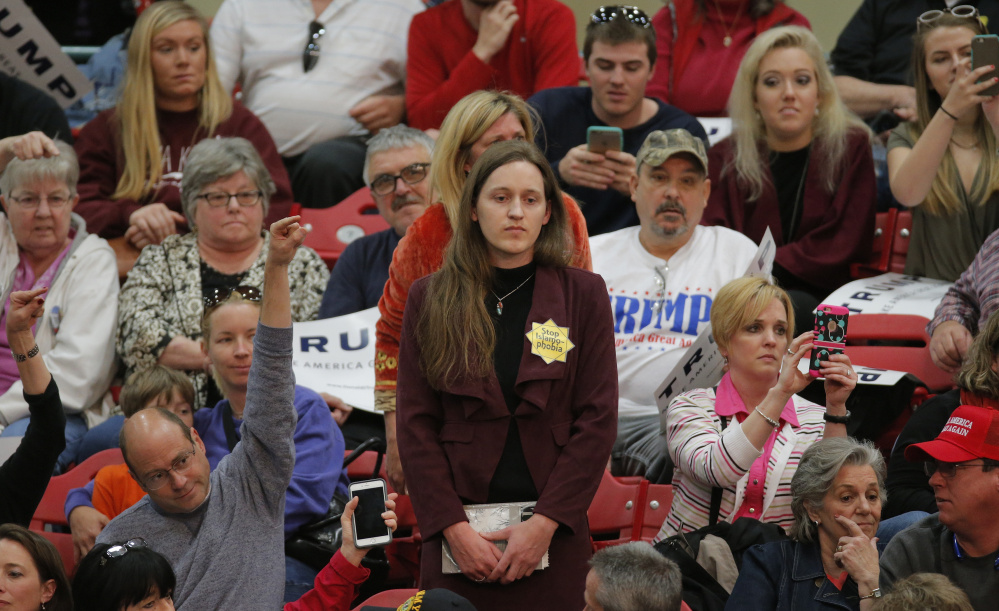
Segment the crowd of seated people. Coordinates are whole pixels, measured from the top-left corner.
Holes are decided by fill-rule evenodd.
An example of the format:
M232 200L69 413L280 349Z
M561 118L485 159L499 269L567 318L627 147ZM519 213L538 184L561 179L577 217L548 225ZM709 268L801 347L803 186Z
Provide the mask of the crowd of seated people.
M419 608L677 609L687 584L661 552L672 538L725 523L767 522L790 537L748 548L728 585L728 609L990 608L998 597L999 530L989 516L999 499L999 327L994 270L999 237L998 98L985 95L987 67L971 68L972 37L987 34L992 1L916 9L887 0L865 0L829 63L805 16L776 0L675 0L651 18L635 6L594 6L579 55L572 11L558 0L385 1L377 13L356 0L261 8L250 0L224 0L211 27L197 9L179 0L161 0L142 10L129 36L118 104L90 119L70 146L68 128L16 81L20 104L0 122L0 280L0 438L23 441L0 469L0 594L27 609L237 608L350 609L369 574L352 534L355 500L342 509L340 549L317 564L285 546L349 494L344 452L371 437L384 437L389 493L382 519L394 530L396 493L408 495L419 534ZM887 161L892 194L914 219L906 273L954 282L929 324L927 354L958 386L917 407L886 462L870 442L851 438L851 411L866 407L849 349L817 364L815 378L797 366L814 349L813 310L871 256L876 216L875 149L887 117L894 122ZM378 306L374 351L375 415L294 383L291 325ZM587 513L606 471L672 485L672 499L657 536L593 554ZM289 213L294 201L313 208L333 205L365 188L390 228L352 243L331 269L303 242L310 229ZM64 500L78 567L71 588L55 548L27 527L51 476L113 446L124 456ZM716 387L686 388L660 411L655 390L709 327L726 369ZM745 277L768 228L777 248L771 277ZM712 146L695 116L730 118L732 134ZM593 152L588 129L622 133L620 146ZM892 49L846 49L862 35L891 40ZM484 510L509 516L497 531L478 531ZM824 406L799 396L821 377ZM911 71L911 87L892 75ZM109 389L123 383L117 407Z

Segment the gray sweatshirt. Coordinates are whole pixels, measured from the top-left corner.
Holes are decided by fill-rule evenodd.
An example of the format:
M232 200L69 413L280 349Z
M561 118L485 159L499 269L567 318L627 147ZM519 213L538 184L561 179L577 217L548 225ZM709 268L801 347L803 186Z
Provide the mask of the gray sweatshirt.
M173 598L176 607L194 611L217 609L264 610L281 609L284 591L284 517L285 495L294 467L294 434L297 418L294 406L294 375L292 371L292 328L271 328L258 323L240 442L232 453L224 458L210 476L210 494L200 508L188 514L167 514L146 497L111 521L96 540L101 543L120 542L136 537L143 537L150 547L167 558L176 573L177 585Z
M994 566L998 555L994 552L983 557L971 557L962 550L964 558L960 559L955 555L953 533L939 522L939 514L933 514L894 536L881 556L880 565L880 587L886 592L891 590L895 582L912 574L926 572L943 574L965 591L976 611L994 611L999 603L999 573Z

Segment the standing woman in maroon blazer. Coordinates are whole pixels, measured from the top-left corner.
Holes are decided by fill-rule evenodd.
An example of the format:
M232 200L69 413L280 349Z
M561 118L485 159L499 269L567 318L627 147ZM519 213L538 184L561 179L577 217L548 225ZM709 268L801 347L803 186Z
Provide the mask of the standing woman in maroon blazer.
M739 68L728 104L734 127L732 136L718 143L708 152L712 191L701 224L731 227L759 243L769 225L777 247L773 275L793 299L797 329L812 328L812 312L823 298L850 279L850 263L868 260L871 251L876 211L876 187L869 129L842 104L816 37L803 27L783 26L760 34L749 48Z
M471 600L480 610L516 608L577 611L581 608L590 546L586 511L598 486L616 434L617 377L611 312L602 278L592 273L567 267L573 250L566 209L556 179L542 154L531 142L513 141L492 145L473 167L464 188L454 233L440 271L414 283L405 311L398 374L398 438L402 464L424 542L421 588L447 587ZM496 533L481 535L469 525L463 504L532 502L533 517ZM446 540L461 574L442 575L442 544ZM551 566L534 571L547 549ZM493 542L509 541L503 552Z

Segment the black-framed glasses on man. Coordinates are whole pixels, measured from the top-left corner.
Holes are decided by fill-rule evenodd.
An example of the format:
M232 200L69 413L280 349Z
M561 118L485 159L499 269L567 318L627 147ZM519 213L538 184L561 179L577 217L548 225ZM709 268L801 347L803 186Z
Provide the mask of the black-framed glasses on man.
M946 479L951 479L955 477L958 469L978 467L984 467L988 465L981 463L970 464L964 463L953 463L931 460L923 463L924 467L924 471L927 477L931 477L937 472Z
M319 59L321 48L319 44L319 40L326 32L324 25L316 20L309 23L309 36L303 54L303 64L304 72L309 72L314 68Z
M169 469L165 470L156 471L144 477L144 484L146 489L154 491L163 487L168 483L170 471L181 475L189 471L193 465L196 452L196 446L192 441L192 447L191 451L183 453L176 458Z
M652 27L651 21L647 14L637 7L624 5L610 5L598 7L590 17L591 25L597 25L610 22L617 18L619 15L623 15L626 20L633 24L644 28L648 28Z
M124 556L129 550L143 548L147 548L148 546L144 539L140 537L136 537L125 542L125 543L110 546L105 552L100 563L103 567L108 561Z
M238 204L243 207L251 207L256 205L260 200L263 193L259 190L248 190L235 193L220 192L209 192L198 195L195 199L202 199L206 201L211 208L218 208L227 206L230 200L235 198Z
M378 195L388 195L396 191L397 184L397 180L401 178L406 184L412 185L417 184L423 180L426 176L429 163L415 163L403 168L398 175L382 174L375 178L371 185L371 191Z

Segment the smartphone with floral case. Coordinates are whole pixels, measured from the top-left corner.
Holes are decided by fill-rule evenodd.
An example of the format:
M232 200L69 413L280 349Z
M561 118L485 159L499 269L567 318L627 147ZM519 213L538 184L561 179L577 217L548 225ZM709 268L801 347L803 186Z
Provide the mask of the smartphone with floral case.
M846 345L845 340L848 323L849 311L846 307L823 304L817 307L814 322L814 332L813 347L809 360L809 374L815 377L820 377L821 361L828 361L831 354L843 354Z

